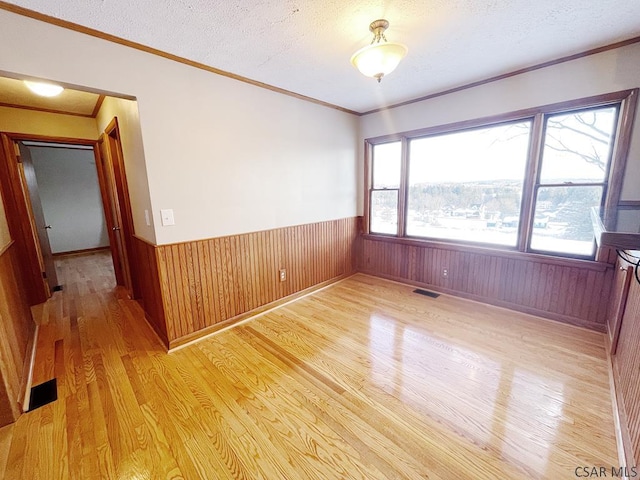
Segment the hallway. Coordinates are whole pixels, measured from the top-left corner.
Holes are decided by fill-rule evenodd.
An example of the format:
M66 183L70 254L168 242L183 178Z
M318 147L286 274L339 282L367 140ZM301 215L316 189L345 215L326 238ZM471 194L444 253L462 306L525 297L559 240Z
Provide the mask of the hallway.
M11 450L4 478L99 478L105 452L111 450L105 421L114 419L117 410L112 402L121 402L124 391L121 381L126 379L127 355L146 354L164 354L165 350L141 317L142 313L136 302L127 299L122 289L116 288L110 251L106 250L98 253L56 257L56 267L63 290L55 293L47 303L34 307L35 319L40 325L32 385L37 385L53 378L57 378L58 400L22 416L15 425ZM105 413L104 408L110 407L112 411ZM135 339L135 344L127 341Z

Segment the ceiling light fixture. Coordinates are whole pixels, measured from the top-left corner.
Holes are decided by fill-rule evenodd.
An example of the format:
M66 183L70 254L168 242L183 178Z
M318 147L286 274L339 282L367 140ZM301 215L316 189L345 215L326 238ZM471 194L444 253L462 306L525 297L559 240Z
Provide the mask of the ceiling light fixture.
M64 89L63 87L54 84L42 82L36 82L24 80L25 85L34 93L41 96L48 97L54 97L60 94Z
M366 76L376 78L379 83L383 76L392 72L407 53L408 50L406 46L398 43L388 43L386 38L384 32L389 26L389 22L383 19L379 19L371 23L369 29L374 35L371 44L357 51L351 58L351 62L360 72Z

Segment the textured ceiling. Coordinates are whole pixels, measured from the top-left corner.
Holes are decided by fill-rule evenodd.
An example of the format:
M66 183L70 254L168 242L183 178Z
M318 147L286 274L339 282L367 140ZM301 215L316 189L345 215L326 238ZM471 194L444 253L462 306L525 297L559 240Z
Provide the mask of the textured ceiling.
M74 90L66 89L59 95L55 97L45 97L39 96L30 91L22 81L9 78L0 77L0 105L27 107L33 109L80 115L87 116L91 116L95 108L99 98L98 94Z
M360 112L408 100L640 35L640 0L399 0L385 1L363 0L256 0L222 1L200 0L73 0L12 0L10 3L146 45L238 75ZM406 44L410 51L396 71L384 78L381 84L362 76L350 63L351 53L370 42L369 23L379 17L390 20L387 40Z

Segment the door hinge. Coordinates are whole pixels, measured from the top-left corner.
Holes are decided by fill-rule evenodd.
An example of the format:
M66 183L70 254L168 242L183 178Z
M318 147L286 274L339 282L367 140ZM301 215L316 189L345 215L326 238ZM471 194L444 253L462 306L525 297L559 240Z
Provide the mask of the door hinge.
M42 272L43 279L47 279L47 275L45 271Z

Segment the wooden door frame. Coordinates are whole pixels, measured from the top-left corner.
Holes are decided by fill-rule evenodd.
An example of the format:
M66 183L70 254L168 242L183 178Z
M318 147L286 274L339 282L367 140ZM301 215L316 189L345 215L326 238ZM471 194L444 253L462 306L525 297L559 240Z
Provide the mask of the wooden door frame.
M6 213L8 227L12 238L15 242L20 270L27 294L27 302L32 306L45 302L50 297L43 277L38 256L38 245L30 218L32 214L24 197L22 183L13 146L16 141L33 141L92 146L97 168L101 165L98 140L82 139L78 138L6 132L0 132L0 190ZM132 289L135 293L137 289L133 271L135 264L129 257L129 267L132 272ZM105 186L100 180L99 174L99 186L102 199ZM132 234L134 228L127 226L126 235ZM130 209L126 218L131 219ZM124 193L128 200L128 189ZM103 208L107 208L103 201ZM125 205L130 208L130 204Z
M124 280L124 273L122 272L117 245L116 233L113 228L117 220L113 218L113 213L111 207L111 200L110 195L115 194L111 191L110 183L106 176L106 161L105 154L108 155L107 151L103 152L100 147L104 147L102 135L100 139L97 143L98 147L95 152L96 164L98 179L105 218L106 226L110 244L110 249L113 262L114 272L117 284L126 284Z
M109 137L115 142L114 151L111 151L110 146L106 146L107 151L111 153L111 166L113 170L114 179L120 214L122 222L121 228L123 232L125 253L125 262L127 262L130 285L124 285L129 289L132 298L141 298L141 293L137 275L133 237L135 232L127 179L121 140L121 136L117 117L113 117L105 129L100 141L106 141ZM101 186L102 191L106 186Z

